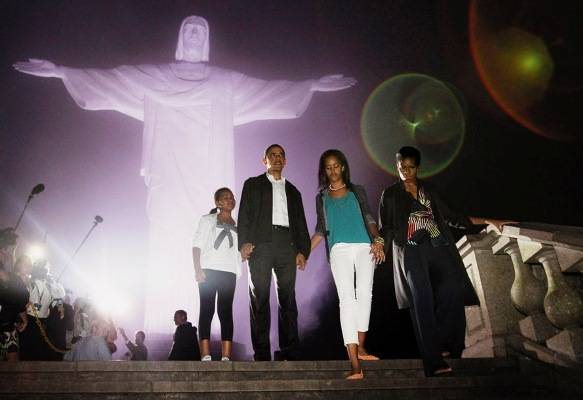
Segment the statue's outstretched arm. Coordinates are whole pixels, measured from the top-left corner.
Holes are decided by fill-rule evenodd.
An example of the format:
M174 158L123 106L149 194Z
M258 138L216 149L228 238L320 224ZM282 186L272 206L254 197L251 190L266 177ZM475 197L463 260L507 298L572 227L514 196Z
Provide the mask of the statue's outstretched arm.
M317 91L326 92L343 90L349 88L353 86L357 83L356 79L349 77L345 77L341 74L334 75L327 75L319 79L314 81L311 88L312 91Z
M28 74L41 77L50 77L63 78L63 73L62 68L47 60L37 59L31 58L27 61L16 62L13 66L17 71Z

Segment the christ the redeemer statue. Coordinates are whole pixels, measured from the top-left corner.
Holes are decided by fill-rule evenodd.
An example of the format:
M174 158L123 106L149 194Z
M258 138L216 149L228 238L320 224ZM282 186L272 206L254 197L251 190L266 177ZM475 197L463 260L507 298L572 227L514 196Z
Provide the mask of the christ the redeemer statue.
M187 309L195 319L198 312L198 301L191 256L191 240L199 217L207 212L213 192L221 186L234 187L234 126L259 120L297 118L307 109L314 91L335 91L345 89L355 84L355 80L338 75L330 75L319 79L295 82L281 80L267 81L250 77L241 73L209 65L209 27L206 19L191 15L183 21L179 33L175 62L159 65L120 66L112 69L81 69L58 66L49 61L34 59L14 64L15 70L36 76L60 78L71 96L81 108L89 110L115 110L144 122L141 173L148 188L147 212L150 222L148 279L147 277L145 328L150 333L168 333L172 328L168 321L176 309Z

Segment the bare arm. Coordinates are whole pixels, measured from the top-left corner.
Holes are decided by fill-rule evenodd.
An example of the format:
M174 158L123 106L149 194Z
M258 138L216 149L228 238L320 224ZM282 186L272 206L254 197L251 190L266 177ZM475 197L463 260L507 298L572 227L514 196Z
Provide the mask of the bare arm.
M313 251L319 245L323 238L323 236L322 235L318 233L314 233L311 238L310 241L311 247L311 251Z
M119 333L121 334L125 342L128 342L129 340L126 334L124 329L122 328L118 328Z
M205 281L206 277L200 263L201 251L201 249L197 247L193 247L192 250L193 263L195 271L195 277L196 281L200 283Z
M369 226L370 231L373 237L373 238L377 237L381 236L380 235L377 224L375 223L370 223Z

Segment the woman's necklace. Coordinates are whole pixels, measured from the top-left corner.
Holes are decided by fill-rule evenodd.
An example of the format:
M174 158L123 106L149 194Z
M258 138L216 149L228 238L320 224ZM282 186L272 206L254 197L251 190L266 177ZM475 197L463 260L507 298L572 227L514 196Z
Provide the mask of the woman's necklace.
M346 184L342 184L340 187L336 188L333 187L331 183L329 186L329 190L332 191L338 191L346 187Z

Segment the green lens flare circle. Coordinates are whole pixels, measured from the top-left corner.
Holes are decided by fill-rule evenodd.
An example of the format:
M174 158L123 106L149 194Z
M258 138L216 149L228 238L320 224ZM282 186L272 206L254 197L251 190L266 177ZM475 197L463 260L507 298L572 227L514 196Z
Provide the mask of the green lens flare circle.
M402 146L413 146L419 149L422 155L419 177L429 177L442 171L455 159L462 145L465 132L465 116L458 99L452 90L441 81L423 74L402 74L389 79L380 84L371 94L365 103L361 117L361 132L365 148L373 161L384 170L394 176L398 175L395 164L395 154Z

